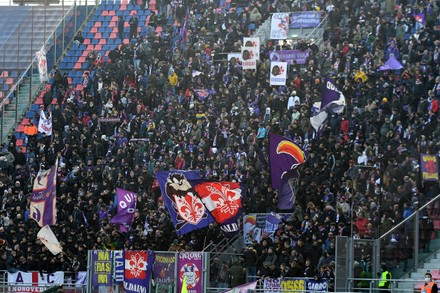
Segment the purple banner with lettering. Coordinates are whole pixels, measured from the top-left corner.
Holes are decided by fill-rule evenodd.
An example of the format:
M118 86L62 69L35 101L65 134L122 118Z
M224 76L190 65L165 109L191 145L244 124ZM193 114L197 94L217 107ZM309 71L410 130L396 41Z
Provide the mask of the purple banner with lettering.
M321 21L321 12L309 11L305 11L301 12L295 12L291 13L290 17L290 21L289 28L313 28L319 26L319 25Z
M117 207L117 213L113 217L109 223L114 224L120 225L121 232L127 232L133 223L136 206L137 197L135 193L122 189L116 187Z
M175 280L174 281L175 269L174 265L176 257L174 253L155 253L154 271L153 276L154 276L154 280L157 285L162 284L173 284Z
M279 62L287 62L290 66L295 60L297 64L304 64L306 63L310 53L309 49L303 51L299 50L292 50L270 51L269 53L270 61Z
M44 227L46 225L54 225L56 222L56 180L58 159L53 167L47 170L42 170L40 169L34 181L33 186L33 190L30 199L30 218L34 219L38 223L40 227Z
M111 251L96 250L92 252L92 262L91 260L92 268L92 286L112 286L112 256Z
M438 156L434 155L421 154L420 161L422 176L423 181L438 181L439 179Z
M149 285L152 273L154 258L154 251L143 251L129 250L124 253L125 260L124 283L124 288L126 293L149 293Z
M183 279L186 277L187 289L187 293L202 293L202 276L203 252L180 252L178 257L178 274L179 278L178 283L178 288L177 292L181 292Z

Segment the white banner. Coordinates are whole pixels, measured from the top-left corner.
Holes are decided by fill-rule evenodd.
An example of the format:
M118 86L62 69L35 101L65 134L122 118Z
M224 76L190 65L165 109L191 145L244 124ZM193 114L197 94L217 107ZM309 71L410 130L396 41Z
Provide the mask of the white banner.
M40 83L43 83L49 81L48 74L47 64L45 47L44 44L40 50L41 51L36 52L37 59L38 63L38 67L40 78Z
M55 235L48 224L47 226L42 227L39 232L38 231L37 237L48 249L52 254L56 255L62 252L62 248L60 244Z
M287 73L287 62L271 62L270 75L270 85L286 85Z
M258 37L244 37L243 40L243 46L246 47L253 47L256 49L255 52L256 60L260 60L260 38Z
M40 113L40 117L38 127L38 131L42 133L44 133L48 136L51 136L52 134L52 117L50 113L48 118L47 119L44 111L41 111Z
M241 53L242 65L243 69L251 69L256 70L256 65L257 61L256 56L256 49L253 47L242 47L241 49Z
M272 15L271 24L270 39L287 39L287 38L289 31L289 13L275 13Z
M62 285L64 281L64 272L44 273L43 272L42 277L39 272L25 272L17 271L19 272L12 273L8 272L8 280L9 292L25 293L34 292L42 292L49 287L60 285Z

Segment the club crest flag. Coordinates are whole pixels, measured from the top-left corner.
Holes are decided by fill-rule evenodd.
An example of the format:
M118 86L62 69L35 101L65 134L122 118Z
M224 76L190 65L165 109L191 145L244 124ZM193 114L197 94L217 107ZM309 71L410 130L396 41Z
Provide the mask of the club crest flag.
M222 231L228 236L235 236L239 231L239 220L242 214L242 199L245 195L246 190L243 185L235 182L228 182L224 181L220 182L214 182L208 181L199 183L191 181L198 195L202 200L208 210L217 223L219 223Z
M324 84L323 92L322 96L321 103L317 110L318 111L315 115L310 118L311 123L315 130L319 129L327 122L328 113L334 113L339 114L343 112L346 104L345 97L342 92L337 89L336 85L332 79L327 78Z
M41 228L47 225L54 225L56 222L56 180L58 159L56 162L54 166L47 170L40 169L33 183L33 189L30 200L30 218L34 219L38 223Z
M52 134L52 116L50 113L48 118L47 116L47 119L44 111L40 111L40 117L38 125L38 130L40 133L44 133L48 136L51 136Z
M125 261L124 282L124 286L125 292L130 293L140 293L138 292L149 293L149 285L152 273L154 258L154 251L141 251L131 250L129 251L125 251Z
M112 224L120 225L120 232L128 232L134 220L134 214L135 216L137 198L136 194L132 192L122 189L118 188L116 189L117 205L117 213L113 217L110 222Z
M423 181L439 181L439 177L438 156L434 155L421 154L420 159L420 163Z
M249 290L255 290L257 285L258 281L253 281L255 282L251 282L232 288L233 289L226 291L221 292L223 293L245 293L252 292Z
M247 47L243 46L242 48L241 46L241 54L242 68L245 69L251 69L255 70L256 68L257 61L256 54L256 48L254 47Z
M273 133L269 133L269 152L271 173L271 177L272 187L275 189L280 189L283 177L290 171L296 168L300 165L304 163L305 159L305 155L301 147L296 144L291 140L279 135Z
M272 16L271 22L270 39L287 39L289 31L289 13L273 13Z
M201 199L197 195L194 187L190 184L189 180L201 179L198 171L182 171L177 170L173 171L156 172L156 175L163 198L175 228L179 236L207 226L214 221L212 217L207 210Z
M241 52L234 52L232 53L228 53L227 56L227 60L229 61L233 58L235 58L237 62L242 62L242 57L240 56L242 56Z
M203 293L203 288L202 284L203 278L202 274L203 270L203 252L179 252L177 267L178 271L178 277L177 292L182 292L183 284L185 279L188 292L191 293Z
M62 248L60 244L55 235L51 229L50 226L46 225L47 226L42 227L39 232L38 231L37 237L48 249L53 255L56 255L62 252Z
M271 62L270 77L270 85L286 85L287 73L287 62Z
M48 76L47 63L45 46L43 45L40 51L36 52L36 54L38 62L38 67L40 78L40 83L44 83L48 81L49 80Z
M245 47L253 47L255 48L255 52L256 60L260 60L260 38L258 37L244 37L243 39L243 43Z

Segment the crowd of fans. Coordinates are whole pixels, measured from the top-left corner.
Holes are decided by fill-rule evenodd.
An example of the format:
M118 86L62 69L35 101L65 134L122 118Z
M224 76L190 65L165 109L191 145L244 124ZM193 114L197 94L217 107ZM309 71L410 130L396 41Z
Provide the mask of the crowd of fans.
M438 101L440 94L440 74L439 2L426 0L376 1L294 1L282 0L271 3L260 1L234 1L230 10L218 12L219 2L199 1L192 4L162 1L158 14L152 14L146 36L137 34L137 27L118 35L122 39L133 37L131 41L114 48L107 56L89 54L89 70L83 80L84 90L79 92L67 83L67 75L61 76L48 92L46 112L50 112L53 120L53 136L34 135L28 136L26 153L16 148L14 135L2 149L0 191L2 198L0 225L1 250L0 269L85 270L88 249L200 250L209 243L218 241L221 234L215 224L182 237L177 237L155 182L155 171L173 169L200 170L202 178L243 182L247 187L247 197L243 204L245 213L277 212L277 191L271 188L268 161L268 132L283 134L303 147L307 158L300 171L301 178L291 218L280 226L272 239L266 236L243 253L249 276L302 276L331 275L334 258L335 236L344 235L359 238L376 238L405 218L420 205L438 193L438 184L420 184L419 154L440 154ZM261 45L261 57L256 70L243 70L235 59L228 60L223 53L240 51L243 36L250 36L249 23L258 26L273 12L319 10L328 20L320 47L311 40L299 40L294 43L272 40ZM36 238L39 227L29 216L29 196L32 190L32 182L40 168L47 169L59 159L57 191L57 224L52 228L65 249L62 255L52 256ZM343 114L331 114L324 130L317 134L310 123L313 103L321 101L322 83L326 77L332 77L345 96L347 105ZM268 51L295 49L311 49L306 66L289 65L286 86L270 86ZM138 193L136 219L129 234L121 233L108 221L115 212L114 197L116 186ZM393 54L404 66L403 70L381 72L377 70ZM135 13L129 21L130 26L139 26ZM415 16L423 13L425 23L417 22ZM230 281L216 279L217 284L231 285ZM156 25L164 27L161 34L154 33ZM55 96L59 103L49 105ZM240 14L235 7L245 7Z

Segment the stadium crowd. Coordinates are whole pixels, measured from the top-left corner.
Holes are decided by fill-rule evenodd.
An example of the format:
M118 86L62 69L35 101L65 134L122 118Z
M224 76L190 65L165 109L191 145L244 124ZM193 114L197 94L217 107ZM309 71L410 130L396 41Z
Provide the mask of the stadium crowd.
M57 72L51 90L45 94L45 110L53 115L53 137L33 135L28 136L26 153L16 148L14 135L2 149L0 191L2 198L0 226L1 249L0 270L86 270L87 249L200 250L209 243L215 243L222 237L216 224L179 238L175 233L155 180L155 172L161 170L200 170L202 178L242 182L248 187L244 208L245 213L287 212L292 216L280 225L273 238L264 235L262 241L246 248L242 257L249 276L329 276L334 262L335 236L342 235L358 238L374 238L389 230L438 193L438 184L420 184L419 153L440 154L438 101L440 94L440 74L439 1L414 0L388 1L319 1L283 0L270 3L254 0L233 2L228 13L217 13L218 2L199 1L187 6L181 3L162 1L158 14L152 14L146 35L137 35L136 14L130 16L130 33L119 33L121 39L132 37L131 41L115 48L106 56L89 54L89 71L83 77L84 91L78 92ZM216 60L223 52L240 52L243 36L250 36L249 23L255 23L257 27L273 12L319 10L329 19L320 48L310 40L291 42L271 40L261 46L261 59L256 70L243 70L237 60ZM300 171L301 177L293 211L277 211L277 191L271 188L268 161L268 132L281 134L301 145L307 158ZM36 238L39 227L29 216L29 196L32 190L32 182L40 168L49 168L59 158L57 192L57 224L52 228L64 247L64 253L53 257ZM326 77L332 77L345 96L347 104L344 113L330 115L326 129L317 134L310 123L313 103L321 101L322 84ZM287 86L269 86L269 50L306 49L312 50L305 66L289 65ZM136 218L129 234L121 233L108 221L115 212L114 197L116 186L138 193ZM405 68L397 72L376 70L393 54ZM230 281L219 262L217 285L232 285ZM154 33L155 26L163 26L163 34ZM419 23L414 16L423 13L425 19ZM238 15L234 6L246 6ZM54 96L59 103L49 105Z

